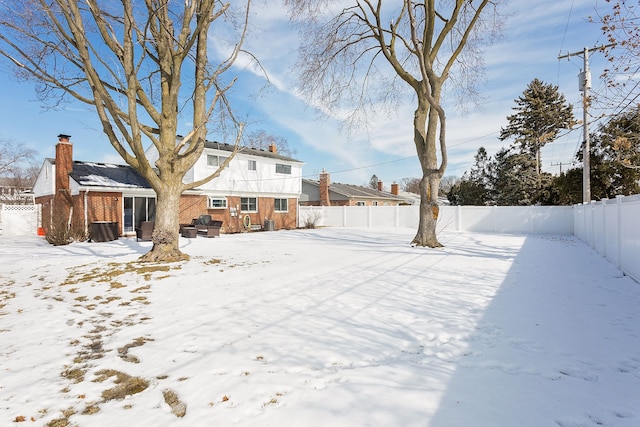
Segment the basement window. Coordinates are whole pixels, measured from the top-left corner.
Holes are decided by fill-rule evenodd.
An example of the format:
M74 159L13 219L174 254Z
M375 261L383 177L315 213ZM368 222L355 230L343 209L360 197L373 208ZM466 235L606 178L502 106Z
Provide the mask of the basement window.
M223 197L209 197L208 200L208 208L211 209L226 209L227 207L227 199Z

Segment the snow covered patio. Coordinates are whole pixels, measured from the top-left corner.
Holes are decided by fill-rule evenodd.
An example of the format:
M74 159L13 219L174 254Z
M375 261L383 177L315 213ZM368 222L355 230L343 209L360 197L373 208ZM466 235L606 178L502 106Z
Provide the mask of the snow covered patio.
M444 233L439 237L445 249L409 248L414 229L323 229L222 235L220 239L182 239L183 249L193 257L188 263L149 267L134 261L152 245L132 239L54 247L37 237L0 237L0 425L39 425L116 426L368 426L492 427L499 426L640 426L640 286L580 241L570 236Z

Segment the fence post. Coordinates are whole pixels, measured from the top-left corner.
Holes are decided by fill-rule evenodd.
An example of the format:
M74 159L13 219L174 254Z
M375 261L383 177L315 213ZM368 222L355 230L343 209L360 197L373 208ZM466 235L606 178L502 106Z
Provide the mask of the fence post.
M496 233L497 231L497 219L498 221L497 215L498 217L497 211L497 207L498 206L494 205L491 210L493 233Z
M602 212L602 224L601 228L602 236L603 251L602 256L607 259L609 259L607 256L607 220L606 222L607 214L607 203L608 199L606 198L601 199L602 207L603 211Z
M621 263L622 253L621 254L622 243L621 245L622 239L623 227L621 219L622 215L621 213L622 209L622 202L625 196L623 195L616 195L616 204L617 230L615 230L616 246L616 266L621 269Z

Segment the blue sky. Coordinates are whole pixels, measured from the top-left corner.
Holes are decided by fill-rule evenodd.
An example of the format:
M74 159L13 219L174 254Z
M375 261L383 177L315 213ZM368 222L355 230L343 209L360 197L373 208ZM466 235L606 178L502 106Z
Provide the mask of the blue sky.
M259 58L272 83L257 96L256 91L264 87L264 79L243 61L233 71L238 77L233 96L236 114L248 124L247 132L263 129L269 133L286 138L290 147L296 151L295 157L305 163L303 171L304 177L315 178L324 169L330 172L333 182L367 184L373 173L387 185L405 178L421 176L412 139L413 102L409 98L400 110L386 113L374 124L367 135L347 135L340 132L340 123L332 119L319 120L314 109L298 96L293 65L296 59L297 34L280 6L264 0L254 6L254 27L246 48ZM582 119L581 95L577 76L584 64L581 56L558 60L559 55L606 43L597 24L588 23L588 16L594 15L598 7L603 14L610 6L602 0L541 0L530 2L512 0L507 6L508 15L502 39L485 50L486 82L480 89L485 102L467 113L456 111L453 99L447 101L449 165L446 175L460 176L473 164L473 157L479 147L484 146L491 155L509 142L500 142L497 137L517 98L534 78L556 85L574 107L576 117ZM0 99L0 138L29 146L38 152L39 157L52 157L59 132L72 135L75 160L123 163L102 133L92 108L79 104L65 104L54 110L45 110L36 100L33 83L18 82L6 73L3 65L0 80L3 95ZM554 173L569 167L582 140L582 132L578 129L544 148L542 154L543 170ZM604 90L599 76L605 63L602 53L594 53L590 58L594 95ZM215 135L210 135L209 140L219 140Z

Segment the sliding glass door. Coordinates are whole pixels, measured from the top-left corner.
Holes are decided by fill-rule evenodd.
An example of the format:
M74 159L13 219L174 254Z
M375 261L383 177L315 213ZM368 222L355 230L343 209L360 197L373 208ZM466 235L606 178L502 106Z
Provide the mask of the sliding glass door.
M139 228L141 223L144 221L151 221L155 219L156 203L156 199L152 197L125 197L123 198L124 206L124 232L133 232L135 228Z

